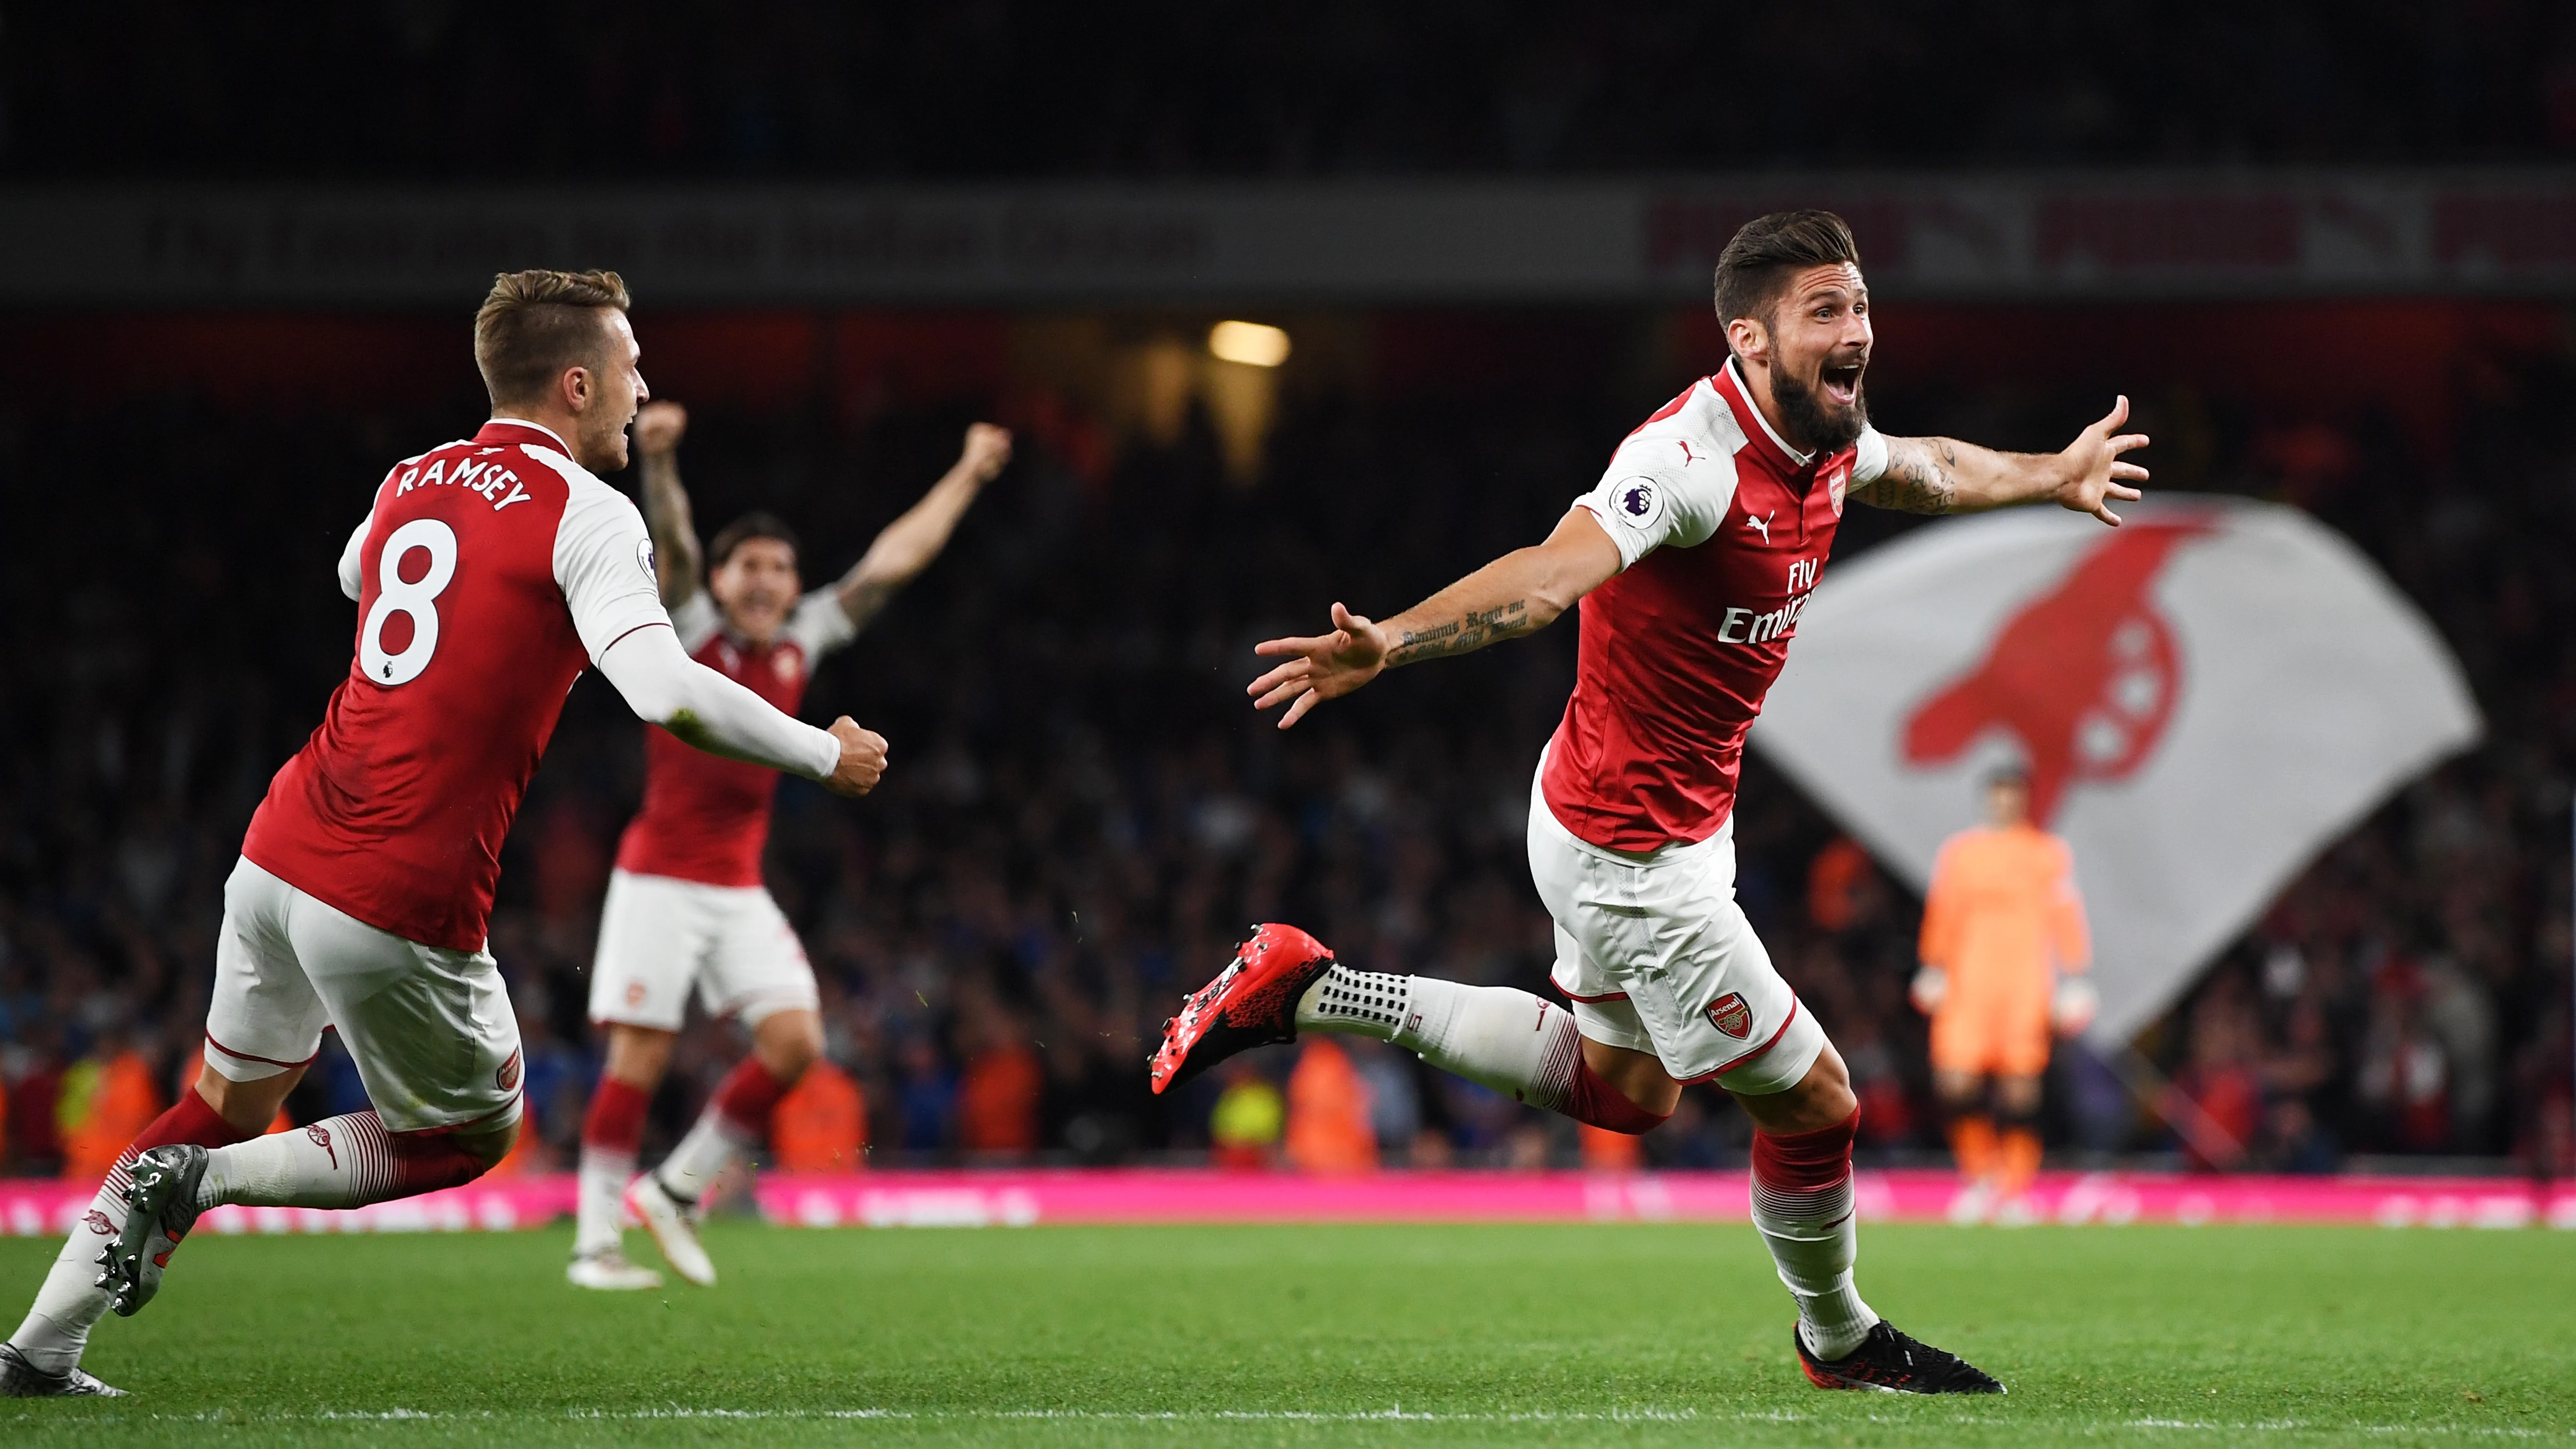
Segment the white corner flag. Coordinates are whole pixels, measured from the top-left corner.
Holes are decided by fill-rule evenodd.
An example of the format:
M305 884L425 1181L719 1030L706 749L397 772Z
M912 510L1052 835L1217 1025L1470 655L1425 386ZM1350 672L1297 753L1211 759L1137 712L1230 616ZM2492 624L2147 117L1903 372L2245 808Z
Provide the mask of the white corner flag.
M2123 1040L2154 1019L2315 854L2407 780L2480 739L2483 723L2456 661L2424 616L2347 540L2296 509L2235 498L2166 499L2125 506L2118 530L2060 509L2032 508L1932 524L1830 571L1799 622L1799 637L1751 740L1872 851L1920 890L1945 837L1980 818L1980 777L2014 759L2029 770L2034 820L2070 841L2094 935L2100 1040Z

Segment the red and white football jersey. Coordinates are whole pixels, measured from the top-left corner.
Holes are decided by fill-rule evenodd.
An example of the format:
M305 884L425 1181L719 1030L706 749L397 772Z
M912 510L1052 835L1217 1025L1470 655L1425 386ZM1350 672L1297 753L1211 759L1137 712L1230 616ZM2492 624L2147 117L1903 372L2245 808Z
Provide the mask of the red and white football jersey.
M777 774L767 767L718 757L690 748L659 727L647 727L644 806L622 836L616 865L624 871L729 887L762 885L761 860L770 821ZM751 690L784 714L797 713L815 661L857 633L832 586L803 595L776 640L758 649L724 631L720 611L703 587L671 613L683 646L694 659Z
M243 856L299 889L363 922L427 945L466 951L484 947L504 838L573 682L613 642L637 628L665 625L646 526L631 501L577 465L558 436L537 424L495 419L473 436L395 465L339 563L342 590L360 604L355 656L318 729L274 778L243 842Z
M1577 684L1550 748L1540 788L1554 814L1575 836L1605 848L1637 853L1714 835L1731 815L1745 738L1785 660L1790 639L1828 554L1851 486L1875 480L1886 466L1886 441L1870 429L1850 448L1821 457L1795 452L1769 427L1732 360L1654 414L1622 443L1598 486L1575 501L1595 515L1621 551L1624 570L1581 600Z

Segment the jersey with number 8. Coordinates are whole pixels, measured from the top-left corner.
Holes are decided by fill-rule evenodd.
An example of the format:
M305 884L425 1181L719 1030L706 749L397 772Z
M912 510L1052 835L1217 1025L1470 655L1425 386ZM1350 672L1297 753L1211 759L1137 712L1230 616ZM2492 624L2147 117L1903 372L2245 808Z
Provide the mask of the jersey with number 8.
M427 945L470 951L484 946L502 842L574 680L618 638L638 627L665 626L645 524L630 501L576 465L553 433L531 424L495 420L476 435L398 464L378 488L371 511L341 559L341 587L359 603L353 663L307 745L278 772L246 835L243 854L262 868L358 920Z

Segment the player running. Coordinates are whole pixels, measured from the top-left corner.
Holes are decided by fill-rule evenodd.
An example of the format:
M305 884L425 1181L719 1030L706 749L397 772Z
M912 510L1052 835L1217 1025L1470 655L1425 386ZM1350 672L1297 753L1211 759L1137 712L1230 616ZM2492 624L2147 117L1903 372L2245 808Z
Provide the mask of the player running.
M826 732L793 719L684 653L656 590L654 548L635 505L594 476L625 466L627 425L647 395L621 280L612 272L502 274L475 318L475 355L494 408L480 432L396 464L339 559L339 585L359 605L354 659L309 741L274 777L227 884L201 1074L194 1088L129 1146L44 1280L28 1317L0 1350L0 1395L117 1395L78 1366L91 1328L108 1307L130 1316L154 1297L171 1254L205 1209L223 1203L346 1209L469 1182L507 1154L519 1129L522 1068L515 1013L485 941L504 838L571 685L595 665L637 713L703 750L812 778L847 796L872 789L886 763L885 741L842 717ZM260 1137L315 1056L326 1025L339 1032L375 1108Z
M2098 999L2083 974L2089 962L2089 937L2067 842L2030 822L2028 780L2017 767L1995 773L1986 786L1989 825L1962 831L1943 843L1926 896L1912 1000L1931 1018L1930 1047L1935 1089L1951 1117L1950 1138L1961 1172L1970 1180L1950 1208L1952 1221L2021 1224L2033 1220L2025 1195L2042 1161L2037 1121L2052 1029L2072 1036L2090 1024ZM1990 1080L2002 1132L1981 1098Z
M763 885L761 866L776 782L766 767L696 754L659 729L646 731L645 805L625 832L605 903L592 979L590 1017L607 1028L607 1058L584 1123L574 1254L566 1273L573 1285L604 1290L658 1287L661 1275L625 1259L620 1200L653 1234L668 1264L691 1283L713 1284L716 1272L693 1227L698 1199L728 1163L763 1140L773 1108L823 1050L816 979L792 928ZM958 462L909 510L881 532L852 570L828 587L802 592L795 537L771 514L752 512L717 533L705 561L674 458L687 418L676 403L648 404L636 419L647 519L656 542L660 593L685 651L787 713L798 709L816 660L851 640L888 599L936 558L974 498L1010 459L1011 434L987 423L970 426ZM634 1174L648 1101L664 1076L693 983L710 1016L737 1016L752 1032L753 1048L718 1087L689 1133L653 1174Z
M1263 924L1171 1023L1151 1067L1158 1092L1237 1051L1316 1029L1388 1039L1446 1070L1598 1127L1643 1134L1674 1111L1683 1083L1717 1081L1753 1118L1752 1216L1798 1309L1796 1359L1816 1386L1928 1393L2002 1391L1993 1378L1888 1326L1856 1293L1851 1151L1859 1112L1841 1059L1773 967L1734 898L1733 802L1744 740L1817 580L1848 498L1916 512L1960 512L2046 498L2117 524L2106 500L2136 498L2147 471L2119 457L2147 439L2121 434L2126 399L2058 455L2005 455L1944 438L1885 438L1868 425L1861 383L1873 342L1867 294L1850 231L1834 214L1806 210L1757 218L1732 237L1716 269L1715 299L1732 357L1638 427L1542 545L1512 552L1384 624L1332 607L1333 633L1263 642L1257 652L1286 660L1248 686L1260 708L1286 704L1281 729L1396 666L1468 652L1542 627L1581 600L1578 677L1566 714L1539 762L1527 836L1534 881L1556 924L1555 980L1571 1010L1521 991L1351 970L1297 928Z

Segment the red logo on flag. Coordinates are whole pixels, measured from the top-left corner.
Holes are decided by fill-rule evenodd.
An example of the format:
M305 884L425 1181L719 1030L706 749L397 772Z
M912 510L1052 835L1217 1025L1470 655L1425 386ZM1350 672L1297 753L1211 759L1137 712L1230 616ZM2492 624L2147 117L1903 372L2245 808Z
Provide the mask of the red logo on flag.
M2146 762L2170 720L2184 680L2174 632L2149 596L2154 583L2178 545L2214 531L2210 521L2131 525L2089 553L2057 588L2025 605L2001 627L1981 663L1917 708L1905 725L1902 750L1909 765L1938 765L1955 759L1990 729L2001 728L2021 741L2029 773L2031 818L2046 828L2067 786L2079 781L2124 779Z
M1740 993L1728 992L1713 1001L1706 1010L1707 1017L1717 1030L1735 1039L1743 1040L1748 1038L1752 1027L1752 1013Z

